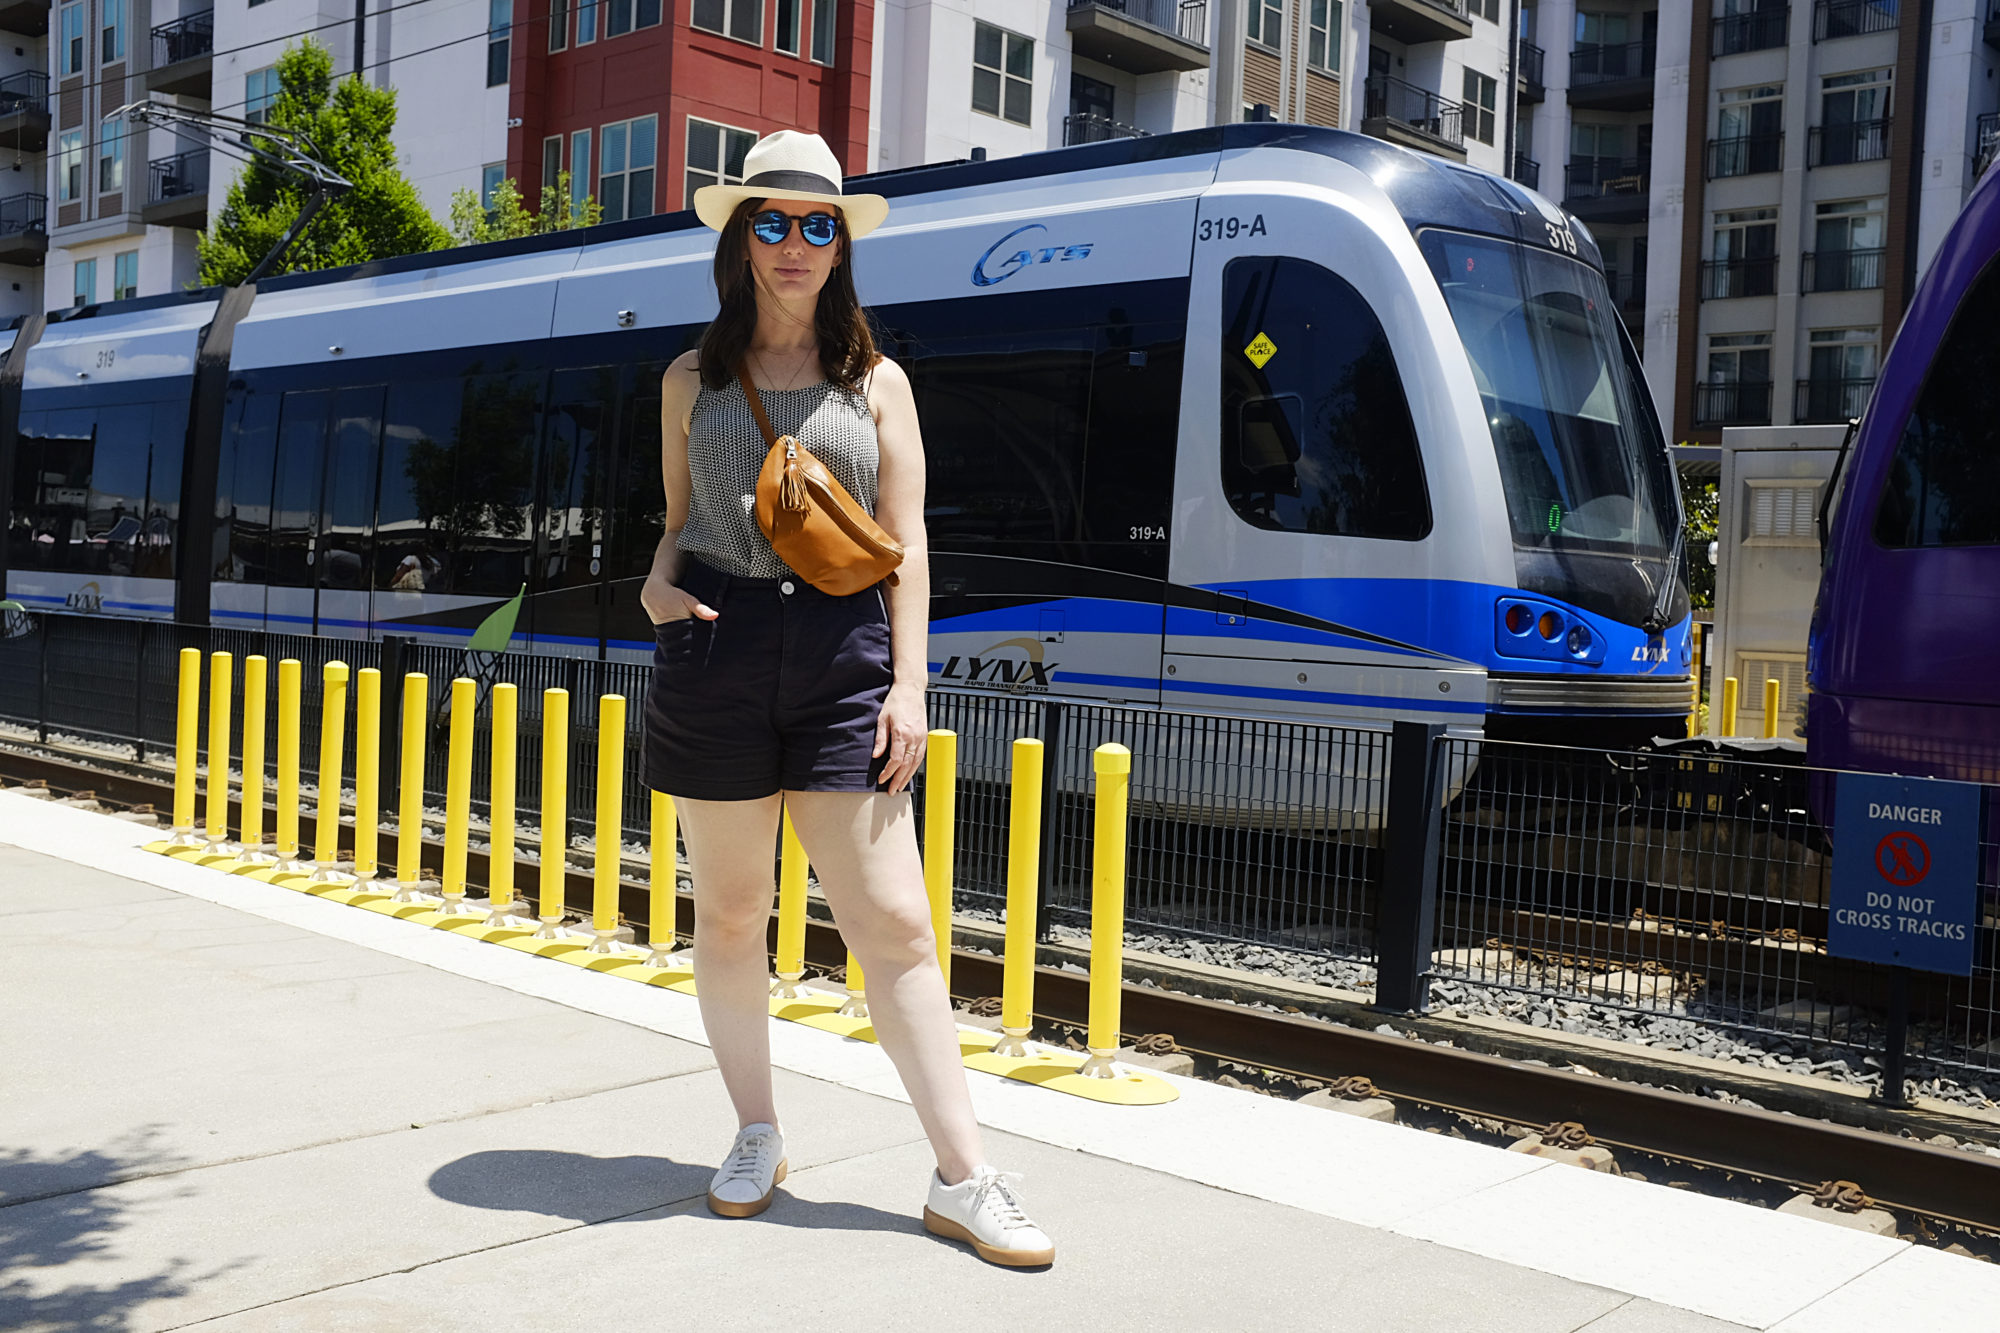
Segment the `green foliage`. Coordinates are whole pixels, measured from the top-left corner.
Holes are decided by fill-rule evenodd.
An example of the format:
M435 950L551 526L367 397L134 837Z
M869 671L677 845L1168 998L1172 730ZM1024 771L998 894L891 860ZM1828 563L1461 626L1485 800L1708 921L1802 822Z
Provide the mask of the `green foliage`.
M537 235L594 225L601 220L602 206L591 196L585 196L575 208L570 205L571 174L563 170L553 184L544 183L537 211L528 211L515 181L510 176L495 187L491 209L482 207L479 192L468 188L453 193L450 206L450 222L455 244L465 245Z
M391 138L397 116L395 90L373 88L355 76L334 82L331 52L309 39L285 50L276 63L281 89L266 114L267 123L307 135L320 161L353 183L354 188L327 202L271 270L273 274L318 270L446 247L451 238L426 209L415 188L400 172ZM224 206L199 241L200 283L232 284L241 282L295 221L311 186L301 178L251 161L231 186Z
M1685 549L1689 572L1690 601L1697 613L1713 609L1716 571L1709 559L1709 546L1718 536L1718 495L1716 482L1694 480L1683 474L1680 481L1682 502L1686 517Z

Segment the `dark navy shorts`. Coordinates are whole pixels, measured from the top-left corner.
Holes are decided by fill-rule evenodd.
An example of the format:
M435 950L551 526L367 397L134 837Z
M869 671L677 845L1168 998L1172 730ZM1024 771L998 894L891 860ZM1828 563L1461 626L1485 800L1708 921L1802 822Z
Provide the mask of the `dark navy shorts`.
M645 781L649 788L678 797L716 801L759 799L782 791L876 791L887 759L873 757L877 721L894 678L886 603L879 585L849 597L831 596L796 577L766 580L730 577L690 558L679 585L719 613L718 619L680 618L655 626L655 664L645 701Z

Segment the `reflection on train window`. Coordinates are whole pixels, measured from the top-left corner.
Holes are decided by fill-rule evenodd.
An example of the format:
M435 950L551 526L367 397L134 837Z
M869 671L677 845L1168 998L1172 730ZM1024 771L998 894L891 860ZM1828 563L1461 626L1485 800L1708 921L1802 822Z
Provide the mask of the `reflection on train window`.
M544 377L540 373L517 375L495 374L467 378L450 489L432 513L433 532L443 532L451 555L453 592L509 598L521 590L529 571L534 469Z
M331 394L327 391L285 393L281 405L269 541L269 586L307 589L313 586L320 507L320 485L324 461L324 441Z
M1926 547L2000 544L2000 261L1994 261L1958 307L1900 438L1876 516L1876 540L1889 547Z
M404 381L390 385L385 406L375 547L377 589L400 592L438 592L450 590L445 539L433 529L433 519L452 487L460 401L460 381L454 378Z
M97 408L23 412L19 420L14 480L15 518L9 534L9 556L14 567L171 579L184 426L175 424L175 404L131 403Z
M532 630L538 641L595 644L600 632L601 608L597 597L563 590L594 589L601 566L606 455L611 442L606 433L619 399L620 366L558 371L554 376L542 447L537 504L540 526L536 549Z
M615 556L607 572L611 580L643 579L650 571L655 550L665 530L665 504L661 470L661 382L666 362L643 363L634 368L636 386L625 410L620 453L622 470L617 489L614 523ZM648 626L636 601L637 584L629 598L614 604L613 638L634 636Z
M1401 540L1419 539L1430 531L1431 519L1419 448L1396 364L1383 329L1367 303L1351 285L1325 268L1283 257L1233 259L1224 272L1221 481L1232 506L1245 521L1265 529Z
M366 591L369 586L369 548L375 516L378 446L384 398L383 385L338 390L332 398L324 491L324 523L317 562L320 587Z
M280 400L276 394L249 391L235 401L224 438L218 469L217 507L219 520L216 545L227 554L214 572L217 579L263 584L269 581L269 542L276 436Z
M1517 547L1622 551L1662 551L1679 520L1676 499L1624 360L1603 278L1587 266L1559 255L1489 238L1426 229L1420 239L1466 351L1487 414Z

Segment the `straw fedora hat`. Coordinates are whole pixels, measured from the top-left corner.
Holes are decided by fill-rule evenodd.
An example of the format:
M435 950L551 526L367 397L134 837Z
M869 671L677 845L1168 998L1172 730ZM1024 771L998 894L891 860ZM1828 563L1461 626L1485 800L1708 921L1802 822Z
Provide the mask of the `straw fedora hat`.
M770 197L794 198L829 204L841 210L849 237L856 240L872 232L887 217L888 201L877 194L842 194L842 174L833 152L818 134L783 129L766 136L748 150L743 164L744 183L702 186L694 194L694 208L700 220L713 230L722 231L740 200Z

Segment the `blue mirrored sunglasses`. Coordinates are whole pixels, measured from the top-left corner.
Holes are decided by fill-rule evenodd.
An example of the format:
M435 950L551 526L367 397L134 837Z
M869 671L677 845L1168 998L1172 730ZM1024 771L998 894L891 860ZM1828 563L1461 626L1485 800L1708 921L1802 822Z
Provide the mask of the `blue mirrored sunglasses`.
M816 247L825 247L835 240L839 231L839 219L831 213L817 211L801 217L774 209L757 212L751 216L750 223L752 234L765 244L776 245L786 240L795 220L799 225L800 233L807 242Z

